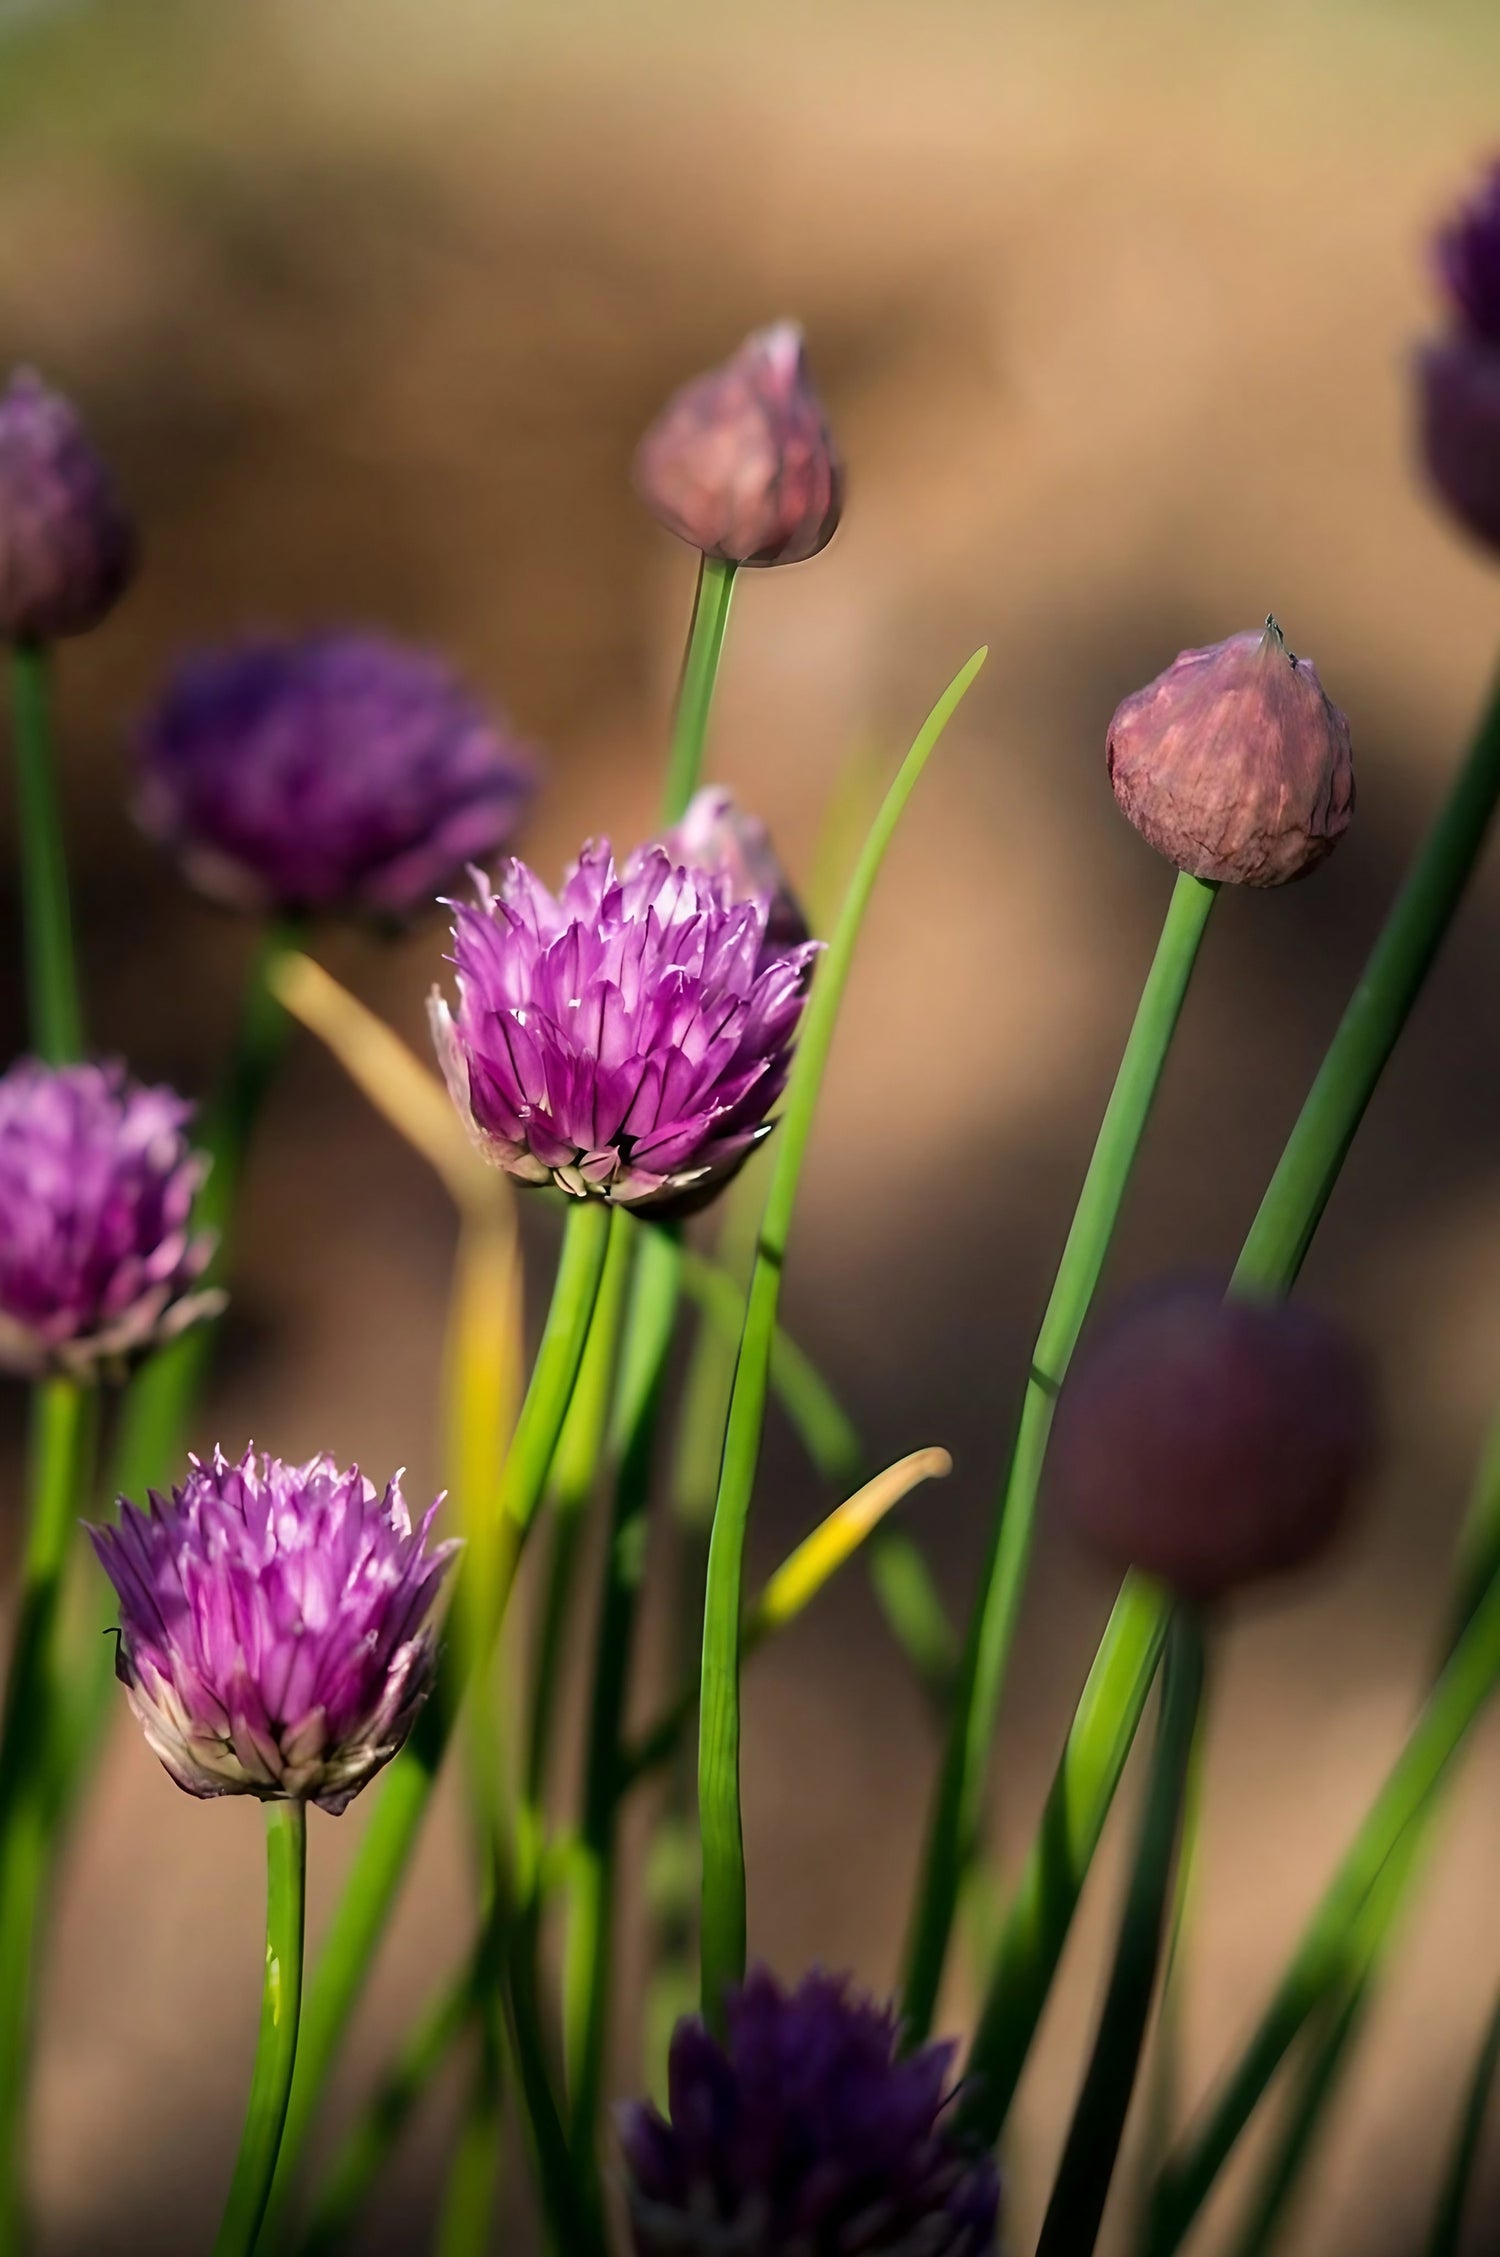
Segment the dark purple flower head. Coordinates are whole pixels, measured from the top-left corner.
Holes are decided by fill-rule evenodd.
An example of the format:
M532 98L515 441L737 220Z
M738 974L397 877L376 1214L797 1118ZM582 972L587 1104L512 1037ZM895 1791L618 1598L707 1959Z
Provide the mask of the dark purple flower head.
M636 488L660 523L702 553L735 564L765 566L803 561L821 552L836 531L842 508L843 476L817 393L808 377L801 328L783 321L751 335L724 365L690 381L675 394L640 442L635 461Z
M783 1089L816 944L775 951L765 946L770 904L763 894L738 901L729 875L675 864L662 846L642 847L619 873L605 842L587 845L556 897L519 861L506 866L498 894L481 881L478 906L456 905L453 958L459 977L455 1012L435 992L432 1007L435 1042L451 1091L483 1150L522 1180L645 1206L701 1200L729 1179L767 1129L767 1116Z
M1123 812L1149 843L1183 869L1205 880L1264 887L1282 884L1315 868L1332 850L1353 818L1354 784L1349 723L1324 693L1312 661L1289 652L1278 624L1268 617L1263 630L1245 632L1206 648L1184 651L1162 674L1120 703L1107 734L1107 762L1114 793Z
M1500 348L1500 159L1492 162L1473 195L1438 233L1433 247L1437 273L1450 303L1456 329L1472 339Z
M1468 531L1491 549L1500 549L1500 160L1489 167L1473 196L1436 235L1433 259L1450 315L1446 331L1422 346L1417 363L1420 442L1427 472L1436 490Z
M767 902L766 950L780 953L800 946L810 939L809 927L778 858L764 822L740 809L731 790L710 784L697 791L680 822L658 841L674 863L726 875L735 901L759 898Z
M402 1746L432 1681L436 1637L427 1617L456 1544L425 1545L436 1503L414 1531L396 1479L380 1495L356 1468L342 1472L326 1454L297 1467L250 1451L235 1465L216 1450L209 1464L190 1457L188 1478L167 1501L152 1491L146 1512L123 1500L118 1525L89 1531L121 1607L117 1670L150 1745L178 1785L197 1797L247 1793L265 1800L309 1800L336 1815Z
M137 811L144 828L170 846L200 889L235 906L404 921L430 907L468 864L489 862L513 834L533 789L529 758L434 658L376 635L350 631L295 638L258 638L189 659L176 673L136 737Z
M993 2160L960 2141L948 2121L953 2047L934 2044L902 2057L895 2014L853 1994L845 1980L814 1972L788 1993L765 1970L755 1970L727 2005L728 2037L721 2045L696 2017L678 2023L669 2054L669 2116L646 2104L623 2110L621 2126L635 2257L846 2257L987 2257L997 2246L999 2187Z
M207 1163L189 1147L185 1131L193 1109L168 1089L141 1087L118 1064L54 1067L23 1059L0 1078L0 1368L30 1374L61 1370L85 1377L184 1328L221 1305L220 1294L191 1291L212 1250L212 1238L190 1232L191 1204Z
M0 401L0 637L12 642L49 640L83 633L98 624L118 601L133 575L137 555L133 528L73 406L28 369L15 371Z

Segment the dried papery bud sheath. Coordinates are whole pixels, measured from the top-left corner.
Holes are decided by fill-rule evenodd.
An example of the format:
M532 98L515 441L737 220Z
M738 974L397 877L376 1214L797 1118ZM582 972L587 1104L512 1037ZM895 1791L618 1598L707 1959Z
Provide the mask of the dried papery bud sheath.
M694 2017L678 2023L670 2050L668 2115L644 2104L620 2112L634 2257L786 2257L787 2251L858 2252L867 2257L991 2257L998 2244L999 2184L993 2160L961 2140L951 2125L953 2047L940 2043L903 2055L895 2014L856 1994L844 1979L814 1972L789 1991L760 1968L728 2000L723 2044Z
M1312 662L1291 653L1274 618L1262 630L1246 632L1205 648L1185 651L1156 679L1121 702L1106 739L1108 770L1118 804L1135 828L1178 868L1208 882L1272 887L1302 876L1325 859L1349 825L1355 802L1349 722L1325 695Z
M453 957L458 977L457 1007L432 997L433 1036L450 1089L482 1152L522 1181L679 1215L704 1202L729 1180L768 1129L768 1117L784 1088L816 946L767 947L769 903L763 895L737 901L727 875L675 863L661 846L643 847L618 871L606 842L587 845L555 897L521 862L509 863L495 892L481 883L476 905L456 904Z
M766 903L765 947L774 953L800 947L811 938L808 924L779 860L764 822L740 808L731 790L711 784L696 792L682 819L658 841L674 864L696 868L726 876L735 902L757 899Z
M135 735L136 811L143 828L164 843L199 890L236 908L402 924L429 910L470 864L489 864L514 836L535 783L531 755L465 690L441 660L370 632L342 631L299 637L259 637L190 658L177 669Z
M0 400L0 637L12 643L41 643L85 633L106 618L133 578L137 553L134 529L74 407L27 368L14 372Z
M1060 1398L1048 1462L1047 1485L1052 1509L1114 1567L1137 1568L1193 1601L1212 1600L1311 1563L1333 1544L1346 1524L1374 1449L1374 1396L1362 1361L1342 1331L1303 1304L1225 1298L1216 1283L1190 1278L1156 1286L1126 1305L1078 1360Z
M783 321L751 335L724 365L687 383L675 394L640 442L633 471L638 492L660 522L703 555L736 565L767 566L800 562L817 555L833 537L842 511L843 475L818 396L809 378L801 328Z
M55 1373L86 1379L112 1374L133 1357L218 1309L222 1294L194 1289L213 1250L212 1236L191 1232L191 1205L208 1163L191 1148L186 1131L194 1109L168 1089L138 1085L119 1064L48 1065L23 1059L0 1078L0 1369L35 1377Z
M1421 452L1432 484L1464 527L1487 547L1500 550L1500 163L1490 166L1473 196L1438 234L1434 248L1434 265L1445 302L1445 330L1421 348L1416 369Z
M168 1499L152 1493L146 1511L124 1502L117 1525L90 1531L96 1552L121 1601L117 1670L150 1745L176 1783L195 1797L247 1794L263 1800L303 1800L337 1814L402 1746L434 1677L435 1634L427 1618L456 1544L427 1545L435 1504L414 1529L396 1479L380 1494L355 1468L343 1471L326 1455L297 1466L249 1451L235 1464L216 1451L209 1462L190 1458L188 1478Z

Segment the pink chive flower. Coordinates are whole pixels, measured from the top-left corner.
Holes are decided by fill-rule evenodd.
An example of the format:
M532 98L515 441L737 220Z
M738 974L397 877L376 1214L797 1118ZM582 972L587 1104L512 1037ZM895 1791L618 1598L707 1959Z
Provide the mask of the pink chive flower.
M22 1059L0 1078L0 1368L29 1375L58 1371L89 1379L217 1310L223 1296L193 1289L212 1252L212 1237L191 1231L191 1206L208 1164L186 1139L193 1108L168 1089L142 1087L118 1063L53 1066Z
M456 1008L434 993L432 1019L436 1048L456 1103L484 1152L522 1181L657 1209L700 1204L727 1182L768 1129L768 1115L782 1093L817 945L774 946L767 942L772 903L763 892L738 900L729 874L679 863L660 845L642 848L618 871L606 842L587 845L556 896L520 861L506 865L498 891L479 880L477 904L455 906Z
M802 332L796 323L782 322L750 335L724 365L685 384L672 398L640 442L633 469L637 491L665 527L706 556L737 565L767 566L805 561L823 550L837 529L842 509L843 475L817 394L807 372Z
M166 1499L151 1492L146 1511L124 1501L117 1525L89 1530L95 1550L121 1602L117 1671L149 1744L177 1785L198 1798L247 1793L263 1800L302 1800L337 1815L402 1746L433 1681L436 1637L428 1616L457 1544L426 1545L436 1503L414 1530L397 1479L380 1494L355 1468L342 1472L326 1454L298 1466L248 1451L236 1465L216 1450L209 1463L190 1457L188 1479Z
M137 553L134 529L74 407L27 368L14 372L0 401L0 637L11 642L42 642L80 634L98 625L113 608L134 576Z

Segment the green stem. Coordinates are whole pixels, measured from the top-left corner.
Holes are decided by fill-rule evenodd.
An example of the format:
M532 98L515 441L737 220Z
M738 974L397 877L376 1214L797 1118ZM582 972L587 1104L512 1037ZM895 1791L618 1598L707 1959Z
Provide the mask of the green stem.
M1477 2054L1427 2247L1427 2257L1458 2257L1464 2220L1480 2150L1485 2119L1500 2062L1500 2003L1496 2004Z
M718 2027L725 1989L743 1977L746 1941L745 1871L739 1788L740 1720L740 1633L744 1546L768 1392L782 1267L813 1115L856 942L884 855L906 804L950 717L977 673L985 654L981 651L960 672L926 721L871 827L807 1010L779 1134L734 1380L710 1545L705 1599L699 1756L699 1798L703 1853L701 1944L702 1991L705 2014Z
M1199 1624L1179 1608L1168 1632L1156 1749L1111 1974L1092 2055L1075 2110L1037 2248L1037 2257L1089 2257L1096 2243L1135 2083L1157 1978L1204 1679L1204 1642Z
M1262 2170L1242 2234L1234 2246L1233 2257L1267 2257L1276 2244L1285 2215L1324 2127L1329 2106L1370 2001L1367 1986L1356 1983L1319 2018L1320 2025L1308 2033L1312 2043L1291 2093L1279 2134Z
M434 2240L435 2257L484 2257L492 2242L504 2121L504 2080L499 2018L485 2014L478 2016L479 2059L467 2091L458 2141Z
M390 1767L314 1968L265 2247L278 2248L279 2215L327 2078L399 1890L467 1687L448 1646L436 1686L402 1753ZM578 1373L603 1272L612 1212L602 1200L576 1202L569 1213L548 1316L506 1463L499 1505L501 1546L474 1646L494 1644L524 1544L539 1505Z
M268 2203L285 2121L297 2047L302 1983L306 1868L306 1805L300 1800L267 1804L267 1907L265 1967L259 2040L241 2142L225 2212L214 2246L214 2257L250 2257Z
M679 692L663 797L663 820L669 826L679 822L700 783L707 730L737 568L732 564L704 556L702 560Z
M28 998L32 1043L38 1055L51 1064L65 1064L82 1056L84 1040L72 934L67 863L50 724L47 650L40 645L20 644L11 653L13 730L17 772Z
M1176 1028L1217 889L1183 873L1176 881L1160 938L1088 1169L1040 1331L1021 1409L1019 1427L971 1619L908 1943L903 2008L907 2041L916 2045L930 2033L948 1950L961 1878L975 1845L998 1709L1030 1559L1041 1476L1056 1400L1101 1274Z

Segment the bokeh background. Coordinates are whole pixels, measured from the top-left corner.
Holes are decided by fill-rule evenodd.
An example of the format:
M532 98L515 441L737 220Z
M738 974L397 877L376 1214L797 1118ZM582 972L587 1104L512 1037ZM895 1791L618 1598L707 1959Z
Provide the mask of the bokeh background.
M692 568L631 499L630 447L666 390L768 317L798 313L852 473L847 523L819 563L741 583L710 765L765 814L803 872L839 768L858 744L891 761L939 687L981 639L992 656L897 840L863 946L809 1168L786 1290L790 1318L858 1415L877 1460L941 1440L958 1469L909 1508L956 1610L966 1603L1034 1325L1170 883L1113 811L1101 755L1111 708L1176 652L1276 613L1354 721L1360 812L1341 852L1308 886L1219 907L1108 1285L1180 1262L1227 1267L1384 907L1459 749L1492 659L1500 584L1423 497L1409 450L1409 354L1432 313L1423 231L1500 135L1500 19L1459 0L763 0L751 10L660 0L111 0L0 12L0 357L32 360L81 399L145 524L149 569L126 610L63 669L63 734L82 946L98 1042L202 1094L224 1053L251 934L186 897L125 816L123 739L174 651L246 624L368 620L441 645L546 753L531 852L553 870L588 831L630 840L648 827ZM1307 1271L1304 1290L1357 1323L1388 1383L1390 1445L1369 1532L1336 1574L1237 1620L1218 1664L1187 2039L1194 2087L1234 2045L1391 1754L1421 1684L1470 1463L1500 1388L1500 872L1483 878L1360 1139ZM209 2242L248 2075L260 1946L256 1811L178 1797L122 1715L53 1920L35 2157L49 2252L198 2252ZM440 1192L307 1040L274 1093L247 1191L235 1304L200 1439L337 1453L438 1485L433 1403L452 1224ZM927 1718L853 1574L754 1672L746 1763L754 1946L788 1972L818 1956L890 1981L933 1757ZM1397 2257L1417 2247L1462 2069L1500 1973L1498 1747L1486 1731L1293 2243L1322 2257ZM1045 1535L996 1760L995 1842L1012 1857L1026 1837L1111 1593ZM468 1887L453 1813L433 1828L353 2049L335 2121L450 1959ZM1106 1859L1021 2106L1010 2164L1018 2229L1045 2196L1109 1907ZM450 2080L394 2163L362 2246L427 2247L458 2094ZM397 947L329 933L323 959L415 1041L442 940L432 929ZM758 1498L755 1557L768 1564L829 1502L774 1438ZM314 1827L315 1921L362 1821ZM4 1530L14 1546L23 1403L0 1402ZM13 937L0 1007L6 1056L23 1040ZM502 2246L532 2246L516 2168ZM635 2082L633 2007L623 2022L615 2087ZM1212 2214L1197 2247L1228 2248L1233 2205ZM960 2029L972 1997L960 1967L947 2005Z

